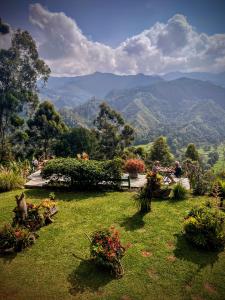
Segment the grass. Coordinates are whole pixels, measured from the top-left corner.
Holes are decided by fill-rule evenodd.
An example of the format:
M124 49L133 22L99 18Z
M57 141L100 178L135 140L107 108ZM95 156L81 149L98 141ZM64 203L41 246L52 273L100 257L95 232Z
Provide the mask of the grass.
M131 192L85 193L55 193L58 200L59 213L55 216L55 222L39 231L40 236L35 245L16 256L0 257L0 300L43 299L119 299L123 300L148 299L224 299L225 291L224 279L225 275L225 252L202 252L190 247L181 234L183 218L194 204L204 202L206 198L198 197L176 202L166 201L153 201L151 214L140 215L133 204ZM121 238L124 244L131 242L132 246L127 252L122 261L125 271L124 277L119 280L115 280L105 273L100 271L88 261L89 255L89 243L84 234L113 224L121 233ZM0 226L12 220L16 191L0 194ZM49 191L41 190L26 190L27 201L36 203L48 196ZM80 260L74 257L74 253L85 260Z

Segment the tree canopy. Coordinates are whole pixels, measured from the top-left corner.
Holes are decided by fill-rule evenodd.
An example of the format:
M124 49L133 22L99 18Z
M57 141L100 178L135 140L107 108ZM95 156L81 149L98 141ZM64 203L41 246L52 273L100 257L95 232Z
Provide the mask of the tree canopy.
M97 136L99 140L99 157L107 159L111 159L117 155L120 155L125 147L130 145L134 137L134 129L130 125L126 124L124 120L120 114L114 110L106 103L102 103L100 106L100 110L98 115L94 122L97 130Z
M151 148L149 158L152 161L160 161L161 164L166 166L170 165L173 160L173 157L171 153L165 137L161 136L155 140Z
M36 45L30 34L26 31L17 30L13 35L10 48L6 50L4 49L0 49L0 161L4 160L8 151L7 142L8 144L10 135L14 129L22 126L24 122L20 115L22 111L27 112L31 109L34 109L37 105L38 101L37 90L37 80L39 79L46 82L50 73L49 67L39 57ZM7 27L0 21L0 28L1 34L7 34Z
M39 149L43 150L45 157L49 154L49 151L52 145L52 142L57 138L64 132L68 129L62 120L59 114L55 109L52 103L48 101L44 101L44 102L40 104L32 119L28 120L29 132L30 140L32 140L34 144L38 145Z
M189 158L194 161L199 161L199 154L197 150L195 145L192 143L188 145L185 153L185 157L188 158Z

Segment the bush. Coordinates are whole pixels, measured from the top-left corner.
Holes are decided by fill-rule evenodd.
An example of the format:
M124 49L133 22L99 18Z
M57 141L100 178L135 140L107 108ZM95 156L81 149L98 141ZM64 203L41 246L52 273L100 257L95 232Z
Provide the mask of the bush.
M32 233L27 229L22 228L17 226L15 227L10 226L12 225L6 225L1 229L0 230L0 252L12 251L19 252L23 250L25 248L32 245L35 242L36 236L34 233Z
M142 160L138 159L128 159L125 163L125 167L124 167L127 172L132 173L140 173L144 172L145 168L144 162Z
M11 170L9 170L2 168L0 171L0 192L4 192L19 188L20 188L24 185L25 181L23 177L18 173Z
M88 160L80 160L73 158L60 158L51 160L47 163L42 172L42 176L46 179L50 179L52 184L59 184L68 186L72 187L87 188L96 187L99 183L103 183L112 187L116 187L120 186L120 181L122 174L122 164L120 159L102 161Z
M225 244L225 214L217 208L206 206L199 207L194 207L189 213L184 223L184 232L187 239L196 246L200 248L206 249L210 249L214 250L219 248Z
M187 193L188 193L186 189L182 184L178 183L174 186L173 190L173 194L172 199L177 200L183 200L187 197Z
M202 177L201 177L197 179L193 187L193 195L199 196L204 195L208 192L209 186L209 182Z
M120 260L124 256L125 252L125 247L123 247L120 241L119 234L114 228L94 232L91 237L91 241L90 250L91 258L98 264L105 267L110 268L116 277L122 277L124 272Z

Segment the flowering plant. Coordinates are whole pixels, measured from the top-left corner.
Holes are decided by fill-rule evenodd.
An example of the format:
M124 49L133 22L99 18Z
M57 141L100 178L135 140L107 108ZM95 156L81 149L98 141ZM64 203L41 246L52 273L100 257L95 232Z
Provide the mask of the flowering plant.
M119 232L112 227L110 229L100 230L93 233L90 239L91 243L90 248L91 258L94 259L97 264L110 268L113 273L116 277L122 277L124 272L120 260L124 256L126 248L121 244L119 236Z
M125 170L130 173L135 172L139 173L144 172L145 168L144 162L142 160L138 159L128 159L125 163Z
M37 235L31 232L27 229L16 226L17 227L11 227L13 226L7 224L2 228L0 230L0 252L14 251L18 252L31 245L35 242Z
M20 215L17 207L13 210L15 214L15 216L13 220L13 226L18 225L16 224L22 225L32 231L36 231L37 230L43 226L48 224L52 222L51 218L50 218L53 214L57 212L56 203L57 202L48 199L44 199L39 205L36 205L32 203L27 203L27 215L26 219L21 222Z

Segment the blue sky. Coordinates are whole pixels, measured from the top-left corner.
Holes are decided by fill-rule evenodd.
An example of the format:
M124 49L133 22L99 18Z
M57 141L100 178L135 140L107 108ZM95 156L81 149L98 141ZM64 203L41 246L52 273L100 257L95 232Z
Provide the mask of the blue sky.
M6 0L1 5L0 17L14 28L28 29L36 41L40 55L46 60L55 76L72 76L92 73L96 71L124 74L134 74L138 73L153 74L161 74L173 71L197 71L220 72L225 71L225 0L219 0L153 0L42 0L38 1L18 0ZM0 47L4 44L6 39L0 36Z
M170 18L177 13L185 15L191 24L195 27L197 31L212 34L225 32L225 0L130 0L43 0L39 1L19 0L5 0L1 5L1 10L0 14L2 18L13 26L28 29L32 32L34 29L29 20L29 4L39 2L53 12L63 12L68 16L76 20L77 24L82 30L84 34L95 41L102 42L114 47L127 38L137 34L151 26L158 21L165 22Z

